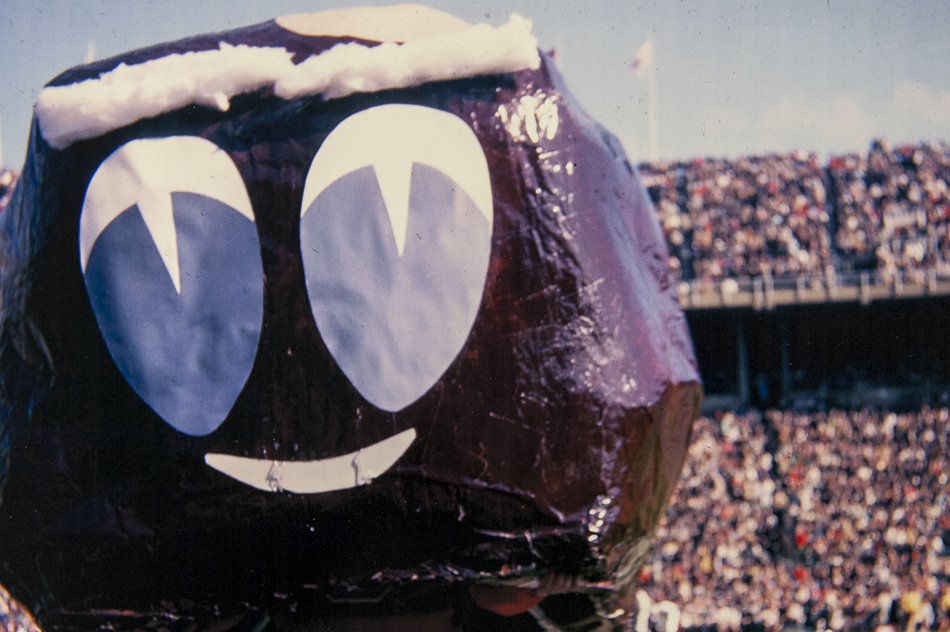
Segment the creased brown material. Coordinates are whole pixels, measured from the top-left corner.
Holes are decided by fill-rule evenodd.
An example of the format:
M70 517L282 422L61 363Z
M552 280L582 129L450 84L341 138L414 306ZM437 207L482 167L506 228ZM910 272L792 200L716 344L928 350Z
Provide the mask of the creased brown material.
M702 393L688 332L671 287L666 250L651 204L615 138L588 119L545 57L541 69L324 101L317 97L282 101L263 91L234 98L227 113L195 105L56 151L34 132L18 191L3 216L0 349L3 439L9 465L0 516L0 581L44 621L97 611L144 613L156 610L222 612L287 603L322 618L361 607L391 613L462 606L473 582L532 586L551 573L571 577L581 590L631 587L680 470ZM409 103L452 113L472 127L488 162L494 208L488 275L475 323L454 362L424 395L396 413L377 409L347 380L325 346L308 303L300 248L300 207L307 168L329 132L354 112L386 103ZM78 220L86 186L103 160L129 139L197 135L222 148L238 168L254 211L265 277L262 333L250 377L220 428L204 436L187 436L170 427L135 394L111 360L90 307L78 257ZM209 453L288 461L323 459L350 453L411 428L418 437L395 465L368 485L320 494L270 493L251 488L208 467L202 458ZM61 85L89 77L118 64L228 43L286 47L301 59L339 40L293 34L271 23L154 47L69 71L51 83Z

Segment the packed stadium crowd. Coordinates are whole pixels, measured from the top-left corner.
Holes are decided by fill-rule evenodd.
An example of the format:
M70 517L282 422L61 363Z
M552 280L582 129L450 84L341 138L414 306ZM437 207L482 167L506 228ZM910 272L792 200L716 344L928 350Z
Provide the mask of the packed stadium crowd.
M840 252L850 257L876 260L877 266L886 276L893 276L899 270L912 276L920 276L925 268L936 268L940 274L947 275L950 270L950 241L947 236L950 225L950 147L944 144L924 144L916 146L902 146L891 151L886 144L875 142L866 156L852 155L833 158L829 163L828 172L835 195L833 202L838 217L835 243Z
M670 262L680 279L712 281L747 277L795 275L815 279L827 274L863 270L878 270L886 281L899 273L904 281L922 283L931 269L942 276L950 276L950 145L940 142L903 145L892 149L883 141L875 141L867 153L833 156L823 166L814 155L803 151L731 159L698 159L687 162L640 164L641 176L654 201L670 250Z
M800 152L796 154L741 158L735 161L698 159L691 162L668 165L641 165L642 178L653 198L671 253L671 264L685 279L757 276L767 270L776 275L791 273L819 273L830 260L831 248L828 226L830 218L825 208L826 192L822 170L814 156Z
M946 512L950 462L950 410L925 408L910 414L869 411L835 411L805 414L785 411L722 413L697 420L686 465L669 509L658 530L652 557L641 573L640 614L636 629L674 631L680 628L715 626L721 630L752 626L771 631L791 626L815 630L950 630L950 513Z

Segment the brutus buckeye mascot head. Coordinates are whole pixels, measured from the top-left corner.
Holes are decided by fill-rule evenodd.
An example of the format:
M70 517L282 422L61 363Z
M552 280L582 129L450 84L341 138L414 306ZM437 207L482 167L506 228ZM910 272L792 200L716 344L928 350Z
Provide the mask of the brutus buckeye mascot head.
M582 622L620 628L629 623L629 593L681 468L701 393L691 343L670 285L666 250L649 201L616 140L582 111L520 17L497 29L414 6L286 17L251 27L164 44L70 70L53 80L39 95L28 156L14 199L3 214L0 366L3 491L0 509L0 583L48 629L276 630L291 629L533 630Z

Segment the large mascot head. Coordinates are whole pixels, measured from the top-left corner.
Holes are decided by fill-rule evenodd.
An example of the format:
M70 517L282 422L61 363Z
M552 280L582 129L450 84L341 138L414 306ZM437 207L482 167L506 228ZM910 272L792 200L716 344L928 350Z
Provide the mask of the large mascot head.
M520 608L496 595L537 591L552 580L591 596L631 586L682 464L701 392L687 330L670 287L666 251L648 199L616 140L584 114L520 18L493 30L417 6L292 17L149 48L70 70L48 84L38 99L29 155L16 193L2 220L2 337L0 343L4 484L0 521L0 583L39 614L41 625L69 627L84 616L109 613L111 626L134 628L144 616L170 623L260 607L275 617L335 618L355 607L385 613L466 608L467 599L508 615Z

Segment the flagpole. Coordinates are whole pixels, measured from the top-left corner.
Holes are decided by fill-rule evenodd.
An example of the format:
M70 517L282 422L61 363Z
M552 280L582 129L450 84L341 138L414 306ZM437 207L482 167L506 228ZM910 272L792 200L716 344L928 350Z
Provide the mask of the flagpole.
M649 36L649 40L650 48L653 53L646 68L648 107L649 135L649 155L650 161L656 163L659 159L658 122L657 118L656 79L655 35L652 31Z
M647 110L649 137L649 162L657 162L659 158L659 151L658 132L656 71L657 67L655 57L655 32L650 32L647 39L638 50L631 65L631 67L639 78L647 82Z

